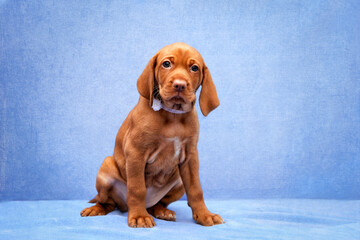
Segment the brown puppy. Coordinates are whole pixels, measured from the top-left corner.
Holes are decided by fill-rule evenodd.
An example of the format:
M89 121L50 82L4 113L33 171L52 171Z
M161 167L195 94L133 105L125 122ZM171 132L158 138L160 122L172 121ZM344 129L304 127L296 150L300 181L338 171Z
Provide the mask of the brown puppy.
M151 58L137 82L137 87L141 96L138 103L128 115L117 134L113 156L106 157L97 175L96 186L98 194L92 201L95 205L82 211L80 216L87 216L104 215L112 211L117 207L122 211L128 211L128 226L133 227L155 227L154 219L148 213L160 219L176 221L176 213L165 208L171 203L181 198L186 191L188 203L192 210L194 220L201 225L208 226L225 223L219 215L211 213L205 205L199 178L199 165L197 145L199 133L199 125L196 110L194 106L196 99L196 90L202 85L199 101L202 113L206 116L219 105L216 89L211 77L210 73L198 51L184 43L175 43L162 49Z

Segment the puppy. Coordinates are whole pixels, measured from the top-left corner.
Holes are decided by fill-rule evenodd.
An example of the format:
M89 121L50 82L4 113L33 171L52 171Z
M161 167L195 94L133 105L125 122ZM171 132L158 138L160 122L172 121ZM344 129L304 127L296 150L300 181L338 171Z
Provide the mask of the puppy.
M117 208L121 211L128 211L128 226L133 227L151 227L156 226L153 217L170 221L176 221L176 213L166 208L169 204L181 198L186 191L188 203L192 210L194 220L201 225L208 226L225 223L219 215L211 213L205 205L199 178L199 165L197 145L199 134L199 123L195 106L196 98L196 91L202 85L199 101L202 114L206 116L220 104L214 83L201 55L197 50L184 43L174 43L163 48L152 57L137 81L137 88L140 95L139 102L131 111L118 131L115 143L114 155L106 158L102 164L98 173L96 181L97 197L89 202L97 204L81 211L81 216L89 216L104 215Z

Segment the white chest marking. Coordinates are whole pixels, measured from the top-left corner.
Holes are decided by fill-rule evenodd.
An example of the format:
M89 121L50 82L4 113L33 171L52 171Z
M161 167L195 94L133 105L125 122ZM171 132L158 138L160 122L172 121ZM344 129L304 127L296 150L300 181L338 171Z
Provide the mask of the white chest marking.
M147 163L151 164L151 163L155 162L158 154L170 143L170 144L173 143L174 145L174 153L173 157L168 160L177 161L175 160L179 159L180 154L183 155L184 155L184 149L182 149L183 144L181 140L177 137L172 137L174 138L166 138L167 144L163 144L161 144L157 150L148 157Z
M184 162L185 160L185 152L184 141L182 141L177 137L173 137L175 138L168 138L169 141L173 141L174 143L174 154L173 161L176 161L178 158L180 164Z
M174 160L178 158L180 153L182 144L178 137L175 137L170 139L174 142L174 156L173 158Z

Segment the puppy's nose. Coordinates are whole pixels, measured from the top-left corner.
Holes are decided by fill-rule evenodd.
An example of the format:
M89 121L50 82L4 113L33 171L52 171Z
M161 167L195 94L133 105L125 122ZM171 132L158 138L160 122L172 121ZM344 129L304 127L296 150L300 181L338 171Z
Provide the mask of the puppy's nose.
M174 80L173 85L173 86L175 89L175 91L180 92L184 91L187 85L185 81L183 80Z

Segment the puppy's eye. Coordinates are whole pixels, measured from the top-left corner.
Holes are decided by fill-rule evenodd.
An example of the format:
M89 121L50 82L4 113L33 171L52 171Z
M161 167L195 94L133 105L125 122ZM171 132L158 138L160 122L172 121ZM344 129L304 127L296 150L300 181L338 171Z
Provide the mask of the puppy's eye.
M169 68L171 65L170 61L164 61L162 64L164 68Z
M192 68L191 69L193 72L197 72L199 68L197 67L199 66L194 65L190 67Z

